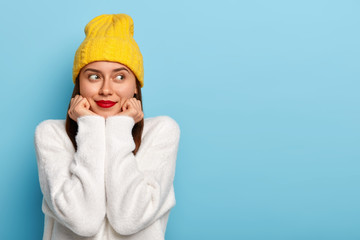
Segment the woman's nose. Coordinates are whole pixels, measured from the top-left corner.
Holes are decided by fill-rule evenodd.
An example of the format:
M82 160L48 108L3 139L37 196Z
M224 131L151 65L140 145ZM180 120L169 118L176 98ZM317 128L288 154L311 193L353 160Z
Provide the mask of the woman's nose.
M109 79L105 79L103 82L103 84L99 91L99 94L102 95L111 95L113 92L110 80Z

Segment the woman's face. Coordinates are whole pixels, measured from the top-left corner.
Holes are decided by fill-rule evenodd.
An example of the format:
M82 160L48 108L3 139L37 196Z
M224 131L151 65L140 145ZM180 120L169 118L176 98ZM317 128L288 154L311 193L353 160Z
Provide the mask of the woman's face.
M82 68L79 74L80 95L87 99L90 105L90 110L97 114L106 118L110 116L115 115L120 112L122 106L126 100L133 97L134 93L137 93L135 76L129 68L122 64L116 62L98 61L89 64ZM101 101L110 101L116 104L106 104L101 104Z

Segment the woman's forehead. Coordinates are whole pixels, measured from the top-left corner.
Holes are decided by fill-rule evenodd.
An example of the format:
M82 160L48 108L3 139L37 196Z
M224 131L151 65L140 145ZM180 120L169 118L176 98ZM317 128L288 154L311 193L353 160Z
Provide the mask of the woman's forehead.
M94 68L100 70L104 70L104 71L108 70L112 71L114 69L120 68L122 67L128 70L130 70L127 66L118 62L106 61L95 61L86 65L83 69L90 68Z

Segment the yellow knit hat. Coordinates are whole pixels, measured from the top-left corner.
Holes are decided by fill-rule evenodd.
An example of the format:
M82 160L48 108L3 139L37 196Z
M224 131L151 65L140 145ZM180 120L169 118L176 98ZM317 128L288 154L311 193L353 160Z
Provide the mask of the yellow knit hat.
M133 37L134 31L134 27L132 18L125 14L106 14L95 17L85 26L85 33L86 37L77 50L74 58L73 73L73 81L74 83L82 67L94 61L109 61L118 62L125 65L130 68L143 87L144 83L143 82L144 73L143 68L143 59L139 48Z

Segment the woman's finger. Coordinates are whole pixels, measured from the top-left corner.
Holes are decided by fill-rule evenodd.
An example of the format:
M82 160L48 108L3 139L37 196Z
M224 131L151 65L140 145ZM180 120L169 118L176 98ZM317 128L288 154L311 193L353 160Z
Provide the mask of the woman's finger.
M79 97L78 96L77 94L73 99L73 106L76 106L78 102Z
M81 101L83 97L81 95L77 95L77 97L75 103L76 105Z
M142 121L140 120L143 119L144 114L143 114L141 105L141 101L136 99L134 99L134 104L135 104L137 108L137 111L136 122Z
M138 103L138 100L136 98L132 98L131 101L136 109L138 110L136 111L141 111L141 107Z
M86 98L82 98L80 101L80 103L84 108L89 109L90 106L88 100Z
M131 107L129 108L133 109L134 112L137 112L138 110L136 104L133 99L129 99L129 102Z
M129 101L127 100L129 99L126 99L121 108L122 108L122 111L127 111L125 110L129 109L130 105Z
M139 107L138 100L136 98L132 98L132 100L137 109L141 109Z
M142 110L141 101L139 100L137 100L138 105L140 110Z

